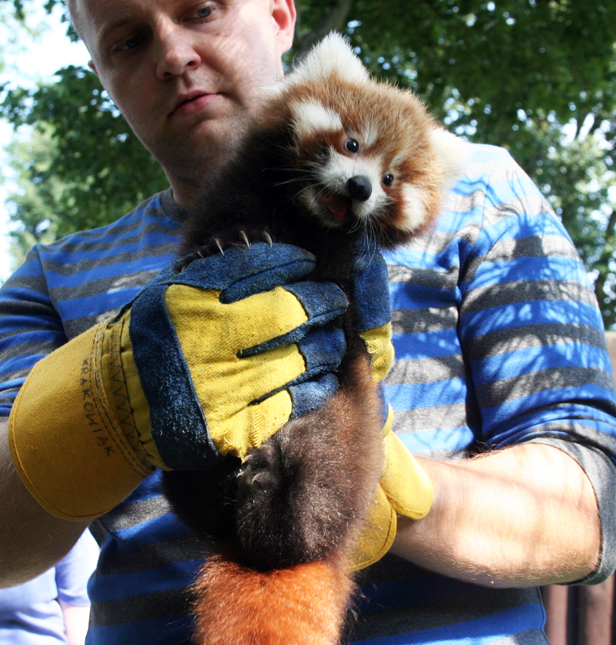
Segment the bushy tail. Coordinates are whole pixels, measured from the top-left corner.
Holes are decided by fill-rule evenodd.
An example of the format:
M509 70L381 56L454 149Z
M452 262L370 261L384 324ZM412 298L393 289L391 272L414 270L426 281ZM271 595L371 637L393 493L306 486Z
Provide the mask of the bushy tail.
M196 642L200 645L335 645L339 642L342 626L354 585L343 558L337 555L331 559L299 564L287 569L262 572L242 566L220 555L214 555L207 560L194 587L196 598L194 611L196 620Z

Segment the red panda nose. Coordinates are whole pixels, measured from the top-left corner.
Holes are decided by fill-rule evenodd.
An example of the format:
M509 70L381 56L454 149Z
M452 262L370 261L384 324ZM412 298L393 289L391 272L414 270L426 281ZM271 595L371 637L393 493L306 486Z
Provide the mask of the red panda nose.
M347 187L350 197L355 200L365 202L370 198L372 191L371 181L365 176L352 176L347 182Z

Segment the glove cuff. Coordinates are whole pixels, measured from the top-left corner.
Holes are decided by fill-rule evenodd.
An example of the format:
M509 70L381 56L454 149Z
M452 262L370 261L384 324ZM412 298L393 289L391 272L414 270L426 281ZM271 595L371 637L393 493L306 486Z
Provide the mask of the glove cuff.
M99 369L94 373L99 382L99 391L107 394L110 412L113 416L113 426L121 430L120 436L129 449L131 456L139 463L139 467L148 470L154 466L164 469L169 469L163 462L153 438L149 404L142 387L140 378L134 358L132 345L129 332L131 320L131 309L119 318L109 321L98 336L97 351Z
M51 514L62 519L87 521L103 515L124 499L154 468L145 461L145 449L135 450L134 440L129 441L123 432L117 432L119 412L106 393L112 392L112 399L117 396L112 384L121 388L124 379L109 382L106 376L110 365L102 369L103 357L121 336L121 324L108 336L110 322L104 322L83 333L37 363L19 392L9 419L8 437L12 460L23 482L35 499Z

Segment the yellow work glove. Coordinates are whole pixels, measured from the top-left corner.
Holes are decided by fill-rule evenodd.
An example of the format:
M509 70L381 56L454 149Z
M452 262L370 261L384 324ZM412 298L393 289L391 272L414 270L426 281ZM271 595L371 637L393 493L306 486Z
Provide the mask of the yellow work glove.
M392 431L393 410L384 404L385 415L383 434L385 453L384 471L378 486L364 526L352 545L349 554L353 570L359 570L376 562L388 552L396 536L397 513L416 520L423 518L430 510L433 494L432 484L427 474ZM384 379L394 361L387 271L386 264L373 243L363 241L356 258L352 277L353 281L354 325L365 344L370 357L373 380L378 383Z
M357 244L351 275L351 289L353 328L358 332L368 351L373 381L377 383L385 378L394 360L394 350L391 338L392 334L388 275L386 264L375 243L371 240L364 238Z
M432 504L433 492L432 482L425 471L392 431L393 412L390 407L388 418L383 430L385 449L385 461L384 474L380 480L364 526L351 546L349 557L353 570L360 570L373 564L383 557L390 549L396 536L398 514L417 521L427 515Z
M40 361L22 386L9 419L9 441L14 465L30 492L49 513L68 520L89 520L104 514L125 498L156 467L187 470L205 468L217 454L243 457L250 448L261 444L291 418L320 406L338 387L334 373L346 348L342 331L329 323L345 310L348 302L340 289L333 284L302 281L316 267L312 254L288 245L255 244L250 248L232 248L219 255L193 261L183 272L176 273L179 264L164 271L115 317L93 327Z

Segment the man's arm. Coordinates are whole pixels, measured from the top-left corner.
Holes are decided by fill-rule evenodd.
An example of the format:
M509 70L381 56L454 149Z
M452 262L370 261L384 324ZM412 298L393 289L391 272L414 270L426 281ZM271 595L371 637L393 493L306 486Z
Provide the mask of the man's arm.
M0 587L8 587L23 583L46 571L63 557L72 548L89 523L62 520L50 515L37 503L24 486L14 468L10 455L7 439L7 422L5 418L0 423L0 517L4 518L0 524Z
M397 536L392 552L426 568L454 578L487 586L518 587L570 582L584 578L597 568L600 550L601 530L595 494L588 478L576 461L564 452L551 446L530 443L516 446L471 460L444 462L419 459L434 483L434 500L431 512L423 519L416 522L400 517Z
M62 609L64 620L66 637L68 645L84 645L88 630L90 610L90 606L82 606L72 605L62 600L58 600Z

